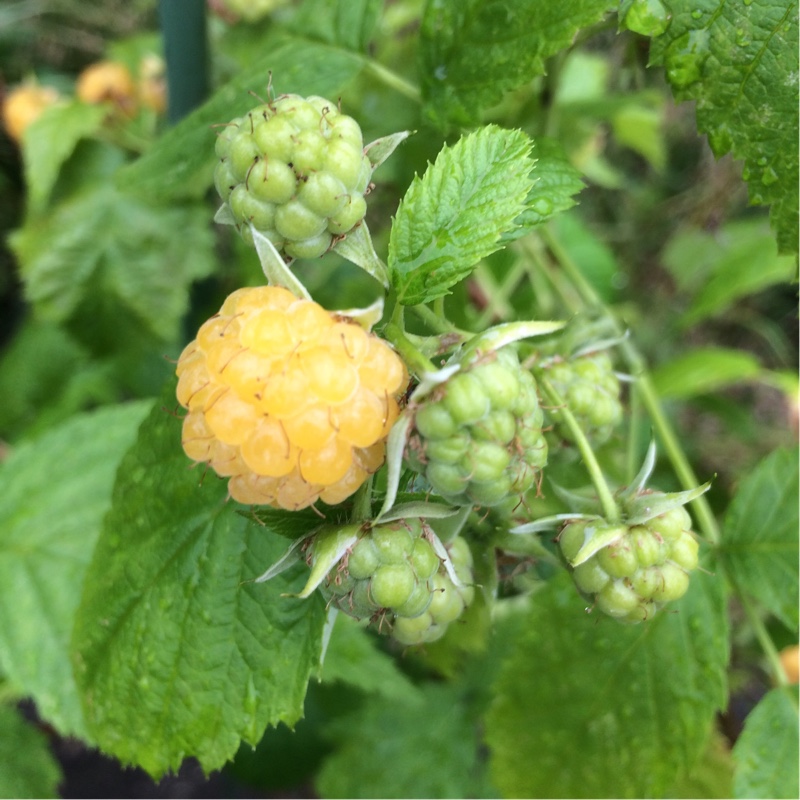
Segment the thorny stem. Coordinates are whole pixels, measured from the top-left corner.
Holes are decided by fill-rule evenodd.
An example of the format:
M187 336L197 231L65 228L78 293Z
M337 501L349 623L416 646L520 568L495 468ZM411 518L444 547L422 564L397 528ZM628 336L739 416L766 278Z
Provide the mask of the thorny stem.
M557 391L547 379L540 374L537 378L537 382L549 401L555 408L570 431L597 493L606 520L611 523L617 523L620 519L619 510L597 460L593 450L581 427Z
M700 482L694 472L672 426L663 411L658 394L647 371L644 359L629 339L624 339L619 345L631 373L636 380L634 385L660 439L665 452L683 488L688 490L698 486ZM618 335L622 336L624 330L611 310L606 306L557 239L546 227L540 234L564 271L580 294L585 304L602 310L612 322ZM707 499L701 495L692 502L699 526L712 546L720 543L719 527Z

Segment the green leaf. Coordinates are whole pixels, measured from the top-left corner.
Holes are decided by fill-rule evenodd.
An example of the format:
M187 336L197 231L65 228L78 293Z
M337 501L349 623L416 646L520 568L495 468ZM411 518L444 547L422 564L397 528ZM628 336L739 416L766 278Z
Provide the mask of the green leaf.
M213 235L209 223L208 210L204 204L157 206L117 191L111 184L97 184L59 204L49 215L31 221L12 235L11 244L20 262L26 296L43 318L55 322L68 321L85 303L89 314L96 314L101 306L113 318L122 311L131 314L159 338L170 341L176 338L188 303L188 288L193 280L206 276L214 270Z
M726 513L720 553L721 562L738 589L754 597L791 629L798 630L798 449L779 449L768 456L743 479Z
M771 220L776 233L780 253L798 252L798 82L797 61L798 39L798 5L796 0L764 0L760 2L729 3L722 0L672 0L669 4L672 17L669 27L663 35L653 40L651 51L652 63L664 65L676 99L695 101L698 130L708 135L711 147L718 158L731 151L735 158L744 160L743 176L748 183L751 204L771 205Z
M733 798L797 798L800 793L798 773L798 711L797 686L789 688L776 688L767 693L747 717L744 728L733 750L736 765Z
M689 326L703 319L721 314L727 310L739 299L774 285L790 281L795 277L796 260L789 256L779 256L774 239L765 219L732 221L712 233L691 228L685 229L673 236L663 254L664 264L677 279L681 288L694 294L693 302L682 318L682 324Z
M685 398L720 390L744 381L757 379L762 374L762 368L757 358L752 354L744 351L717 347L698 348L658 366L652 373L654 384L660 396L664 398Z
M691 800L695 798L712 798L724 800L733 796L733 778L734 768L728 739L718 731L714 730L700 759L688 774L681 776L666 795L671 798Z
M46 736L32 725L24 720L16 710L6 705L0 705L0 797L9 798L58 798L58 785L62 777L60 768L50 752Z
M486 718L486 738L492 750L492 777L503 795L513 797L662 797L674 782L676 773L689 769L709 736L715 712L726 704L727 620L721 581L703 574L694 574L689 591L675 606L644 625L624 626L610 619L585 614L583 602L565 574L553 579L533 597L523 636L506 662L494 687L496 698Z
M317 780L317 789L323 797L373 798L460 797L492 797L477 759L478 743L474 724L468 717L455 687L442 684L427 684L416 698L391 699L372 695L358 711L330 724L326 730L327 737L337 745L337 751L324 762Z
M87 735L69 659L69 639L85 573L105 514L110 506L114 473L121 458L134 439L137 427L151 405L147 401L105 408L76 417L35 440L16 447L0 468L0 595L0 648L2 669L22 693L33 696L43 717L65 734Z
M194 755L206 771L217 769L235 754L241 739L256 745L268 723L293 725L301 716L308 677L318 666L325 613L321 599L301 600L280 595L300 589L307 569L295 567L265 584L254 584L254 578L284 550L285 542L271 527L294 528L296 538L310 530L314 516L284 512L260 513L260 524L247 520L227 498L225 483L192 468L180 445L180 423L158 405L141 427L138 440L120 465L110 510L89 569L73 636L74 661L88 726L99 746L125 763L136 763L155 776L177 769L185 756ZM162 401L169 404L174 385L171 381Z
M28 208L31 213L38 214L44 210L51 192L57 180L61 167L73 152L81 139L92 134L100 127L107 112L106 108L74 101L66 104L57 104L48 108L26 129L23 150L26 186L28 190Z
M601 20L617 4L608 0L568 0L556 3L526 0L431 0L426 5L422 20L420 50L422 88L428 114L444 128L449 124L470 125L477 123L483 110L499 103L504 93L523 85L535 77L544 74L546 59L571 45L578 31Z
M212 183L215 159L213 125L222 125L250 110L258 102L249 92L265 93L272 72L273 88L279 93L315 94L328 97L335 96L361 69L362 59L355 54L319 43L285 37L264 42L262 57L239 72L204 104L164 134L153 148L131 165L120 171L118 178L121 186L143 196L157 200L202 196Z
M366 51L381 13L383 4L382 0L304 0L292 22L291 28L299 36L315 39L350 50L362 52Z
M531 140L522 132L489 125L463 137L451 147L445 146L421 178L416 176L399 206L391 231L389 246L389 269L399 301L404 304L419 304L447 294L449 288L468 276L479 261L501 247L501 236L517 227L516 220L526 207L525 200L531 188Z
M554 216L576 205L576 200L572 197L584 188L580 172L572 166L558 141L542 137L535 141L532 152L535 162L531 174L532 186L525 200L525 209L515 221L517 228L505 233L501 239L505 243L525 235L533 228L545 222Z
M4 397L0 409L0 436L7 441L15 441L35 430L42 430L65 419L90 404L95 405L102 401L111 402L113 393L110 383L101 366L91 363L87 352L59 326L28 319L22 324L11 341L7 344L0 360L0 397Z
M338 614L332 637L325 655L320 677L322 681L344 683L368 693L374 693L397 700L412 698L417 692L416 688L406 676L398 668L395 661L386 653L377 647L376 638L350 617L344 614Z

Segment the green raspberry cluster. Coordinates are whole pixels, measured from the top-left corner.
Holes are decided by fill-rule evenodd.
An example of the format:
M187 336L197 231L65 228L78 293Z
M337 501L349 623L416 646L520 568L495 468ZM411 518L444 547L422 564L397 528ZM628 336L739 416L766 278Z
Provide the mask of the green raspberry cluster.
M259 106L224 127L216 142L216 153L219 158L214 177L217 190L233 215L237 228L246 240L252 240L250 225L268 238L280 253L293 258L317 258L362 221L366 212L365 194L371 178L372 166L365 153L361 129L355 120L339 111L337 105L322 97L287 94Z
M691 529L691 518L682 506L655 517L643 524L614 526L599 520L581 520L566 524L559 536L560 551L571 565L581 549L596 536L608 537L612 542L572 569L573 580L580 591L593 601L594 605L608 615L626 622L638 622L651 618L667 603L683 596L689 587L689 574L698 565L698 543ZM619 530L620 537L613 536L613 530Z
M620 398L620 381L614 372L611 357L607 351L598 351L565 360L551 362L546 369L547 378L564 401L583 431L594 445L601 445L608 441L624 416ZM557 410L553 410L552 415L557 425L559 434L569 441L573 438L567 426L559 423Z
M472 557L466 542L458 537L445 546L461 586L456 585L433 547L429 530L422 519L412 519L374 526L364 534L319 587L324 597L338 609L355 618L379 621L381 629L388 621L393 638L406 645L435 641L443 635L449 623L458 618L473 598L472 575Z
M521 368L517 354L513 347L505 347L482 355L473 363L463 368L423 400L415 412L413 429L408 442L408 460L414 468L423 473L434 491L455 505L497 506L510 496L523 494L533 486L547 461L548 447L542 432L543 415L538 399L536 383L531 373Z

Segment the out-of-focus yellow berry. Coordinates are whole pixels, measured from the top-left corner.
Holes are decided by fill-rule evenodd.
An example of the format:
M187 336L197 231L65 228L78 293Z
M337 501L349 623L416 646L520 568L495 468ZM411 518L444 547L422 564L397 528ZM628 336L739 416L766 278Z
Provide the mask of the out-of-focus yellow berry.
M12 89L4 99L2 109L2 117L4 126L10 138L17 143L21 142L24 132L32 122L36 120L46 108L56 103L60 98L59 93L51 87L42 86L32 83L26 83Z

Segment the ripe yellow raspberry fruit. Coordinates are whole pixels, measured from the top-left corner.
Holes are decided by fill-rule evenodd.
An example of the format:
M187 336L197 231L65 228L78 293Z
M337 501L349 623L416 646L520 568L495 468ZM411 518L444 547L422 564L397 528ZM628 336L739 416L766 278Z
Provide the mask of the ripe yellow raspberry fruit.
M333 505L347 498L384 462L386 438L399 413L398 400L409 382L405 365L389 345L348 318L327 311L313 301L299 299L284 288L267 286L239 289L227 298L218 314L202 325L195 339L184 350L177 364L177 399L189 412L184 420L182 442L186 454L195 461L208 463L218 475L228 477L230 495L239 502L299 510L320 499Z
M76 95L83 102L90 104L96 104L111 102L124 114L132 117L137 111L137 88L134 80L128 68L123 63L112 61L101 61L92 64L82 71L78 78L76 85Z
M2 112L3 124L10 138L18 144L21 140L24 132L30 124L36 120L46 108L57 102L60 96L54 88L32 84L23 84L10 91L3 102Z

